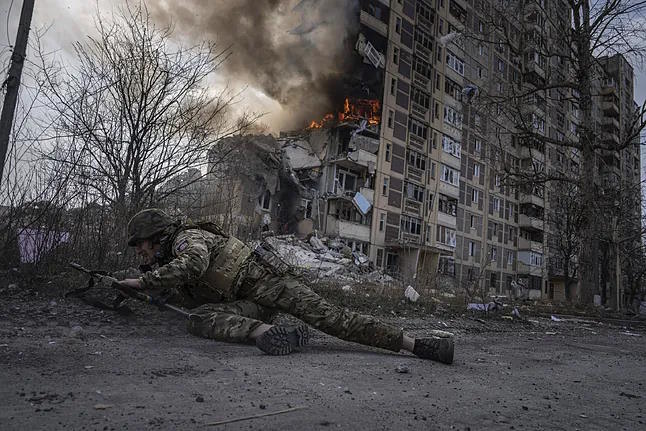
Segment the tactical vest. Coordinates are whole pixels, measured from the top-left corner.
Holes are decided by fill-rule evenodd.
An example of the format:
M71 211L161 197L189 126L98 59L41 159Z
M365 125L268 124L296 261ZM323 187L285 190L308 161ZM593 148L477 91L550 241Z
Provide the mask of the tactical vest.
M220 292L225 298L233 298L236 289L234 285L238 280L238 276L245 262L252 253L252 249L247 246L244 242L232 236L225 234L220 227L213 223L209 222L202 223L189 223L179 226L166 241L171 249L177 237L182 231L190 229L200 229L219 236L228 237L224 245L218 249L210 250L211 254L210 263L208 269L202 276L199 281L207 284L212 288Z

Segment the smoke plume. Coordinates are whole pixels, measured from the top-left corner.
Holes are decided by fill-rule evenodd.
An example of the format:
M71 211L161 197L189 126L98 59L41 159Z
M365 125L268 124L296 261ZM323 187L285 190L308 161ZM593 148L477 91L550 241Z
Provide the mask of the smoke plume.
M283 106L283 118L274 118L279 124L270 124L274 128L301 128L307 121L334 110L342 100L341 89L343 76L351 72L357 56L350 54L358 28L358 0L186 0L179 2L167 0L148 1L149 10L155 19L161 22L172 22L178 31L196 40L214 39L220 48L231 47L232 54L222 68L225 78L233 84L254 87Z

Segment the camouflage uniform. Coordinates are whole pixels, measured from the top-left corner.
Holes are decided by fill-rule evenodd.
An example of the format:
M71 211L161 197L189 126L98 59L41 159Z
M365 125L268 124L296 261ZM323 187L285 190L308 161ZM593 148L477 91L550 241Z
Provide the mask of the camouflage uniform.
M249 340L249 334L263 323L268 323L277 312L288 313L324 332L342 339L395 351L401 350L403 333L400 329L380 323L375 318L354 313L330 304L293 276L263 262L250 250L236 239L204 230L173 226L175 233L169 234L166 241L162 241L162 249L158 259L160 267L141 276L144 288L169 297L168 302L189 308L199 318L192 318L189 323L189 331L193 334L222 341L241 342Z

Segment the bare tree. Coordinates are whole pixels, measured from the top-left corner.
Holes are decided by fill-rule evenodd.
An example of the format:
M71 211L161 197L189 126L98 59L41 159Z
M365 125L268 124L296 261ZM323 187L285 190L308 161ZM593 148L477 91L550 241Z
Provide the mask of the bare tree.
M238 132L250 123L246 120L230 123L228 109L237 97L226 91L216 92L210 85L210 80L229 54L227 49L218 50L215 44L207 42L187 47L172 38L173 27L160 28L153 23L145 6L128 4L108 20L97 13L96 22L97 36L74 44L78 65L68 68L48 60L40 48L41 79L46 89L44 94L53 111L53 133L56 138L54 148L43 151L43 158L67 169L69 176L76 185L89 191L91 200L112 209L122 230L128 217L141 208L155 204L177 190L171 183L166 187L159 187L187 169L207 166L206 151L222 142L221 138ZM228 151L226 147L211 152L224 159ZM192 182L177 182L178 187L188 187Z
M492 59L491 76L483 76L483 72L474 73L472 88L463 90L468 102L468 116L484 119L478 125L488 141L490 162L501 174L503 183L543 199L546 183L574 183L579 194L580 209L579 286L575 299L585 303L591 302L600 282L599 263L600 214L596 205L601 198L599 185L615 175L613 163L603 165L605 160L619 159L620 152L639 145L640 134L646 125L646 106L621 106L622 125L612 117L600 120L599 112L605 103L617 105L617 86L608 70L608 59L618 54L642 61L646 53L645 24L646 2L625 0L590 1L586 0L531 0L525 1L495 0L490 3L479 1L475 6L478 14L461 29L454 29L455 33L474 42L470 45ZM564 171L546 165L546 155L556 151L571 162ZM522 166L513 148L522 148L529 163ZM546 115L554 128L546 129Z

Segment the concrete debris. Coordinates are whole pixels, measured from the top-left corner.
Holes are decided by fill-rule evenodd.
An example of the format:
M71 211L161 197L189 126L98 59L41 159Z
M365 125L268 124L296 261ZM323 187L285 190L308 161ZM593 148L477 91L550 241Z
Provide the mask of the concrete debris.
M410 372L410 370L408 366L404 365L398 365L395 369L396 372L399 373L405 374Z
M359 250L354 250L339 239L319 238L313 235L306 242L293 235L282 235L266 238L267 242L274 248L282 259L298 271L314 278L332 278L336 280L350 282L366 282L384 284L394 282L393 278L374 269L368 257Z
M313 247L314 251L327 251L327 248L320 239L315 236L311 236L309 242L312 247Z
M343 286L342 287L342 291L347 292L352 292L352 289L350 285L345 285Z
M467 306L467 310L482 311L486 312L497 311L501 309L502 308L502 304L494 302L490 302L488 303L469 303Z
M561 319L553 315L551 315L551 320L556 322L560 322L564 319Z
M420 296L418 292L410 285L409 284L405 290L404 295L408 300L412 302L416 302L419 298Z
M69 333L69 337L74 338L83 338L84 334L83 328L80 326L76 325L71 328Z

